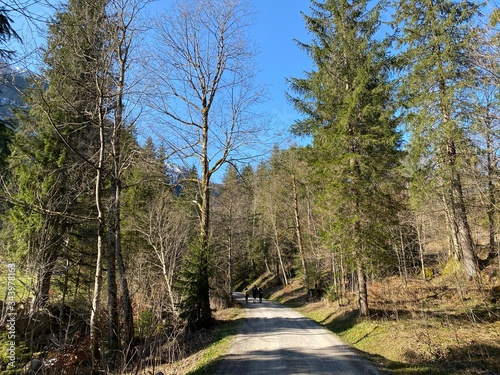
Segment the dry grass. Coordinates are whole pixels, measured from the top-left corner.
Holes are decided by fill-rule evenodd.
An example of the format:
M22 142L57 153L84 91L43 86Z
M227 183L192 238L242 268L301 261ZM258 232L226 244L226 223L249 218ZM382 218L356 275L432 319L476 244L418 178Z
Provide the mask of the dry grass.
M349 295L342 306L337 302L323 301L310 301L301 283L296 280L284 288L279 288L271 275L265 275L255 283L267 289L267 297L279 301L295 308L327 328L368 357L384 371L391 374L448 374L467 375L476 374L487 375L500 374L500 285L496 276L484 281L481 287L470 287L470 282L464 282L459 274L451 272L432 280L410 279L405 283L399 278L395 277L372 283L369 288L369 297L371 312L370 318L359 318L354 295ZM172 342L167 342L150 356L156 363L148 362L147 356L137 367L142 369L128 373L144 375L169 374L211 374L225 353L230 349L231 340L245 311L237 306L232 308L220 310L215 313L216 323L212 329L199 331L177 338ZM175 356L164 354L172 350L172 345L177 347ZM162 357L178 359L174 362L162 361Z
M204 329L193 333L185 337L183 341L183 354L179 360L172 363L165 363L154 366L148 366L136 374L143 375L154 375L161 372L165 375L174 375L189 374L196 375L213 373L212 370L216 368L220 360L230 348L233 336L237 329L237 323L242 317L244 311L239 305L235 307L217 311L213 314L217 323L210 329Z
M300 284L296 282L275 293L272 297L286 304L291 304L304 314L312 318L338 335L346 342L363 352L378 364L381 369L394 374L500 374L500 305L492 297L492 293L499 284L495 281L483 284L481 288L467 288L468 283L459 282L460 278L447 276L429 281L413 279L404 283L398 278L392 278L371 284L369 290L371 313L370 318L359 318L353 296L349 305L341 306L335 302L308 302L303 289Z

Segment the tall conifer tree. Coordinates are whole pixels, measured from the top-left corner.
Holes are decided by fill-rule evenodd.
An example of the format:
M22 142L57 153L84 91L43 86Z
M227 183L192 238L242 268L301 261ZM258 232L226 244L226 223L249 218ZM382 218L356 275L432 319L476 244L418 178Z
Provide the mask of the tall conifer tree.
M402 105L406 113L406 120L410 133L410 155L420 170L426 170L433 175L427 182L436 183L435 187L442 195L447 215L452 247L456 256L462 259L468 277L478 277L478 271L470 226L468 221L463 183L463 164L461 148L467 145L465 129L460 119L464 116L459 112L463 106L459 105L460 93L473 68L471 57L474 33L472 21L478 10L478 6L469 1L433 0L396 1L395 26L400 29L399 46L403 52L399 55L401 67L401 81L400 90Z
M70 4L50 22L48 42L43 58L46 65L39 79L32 79L29 91L25 98L29 113L19 112L19 130L16 134L10 165L17 185L12 214L19 241L30 250L30 256L36 264L37 280L32 309L43 307L47 304L51 278L55 262L63 252L63 241L72 243L68 237L71 227L90 215L89 202L82 199L88 191L95 167L92 157L96 152L99 141L92 123L96 105L97 89L93 86L98 57L103 43L99 28L85 21L92 12L81 4Z
M317 68L302 79L296 78L291 79L291 88L299 97L289 97L306 118L293 126L295 133L312 135L311 159L315 170L316 181L323 187L317 206L322 208L330 223L326 235L350 260L357 274L360 315L369 315L366 274L367 268L388 253L387 236L384 227L391 224L395 207L393 200L397 169L400 157L399 146L400 138L391 108L391 86L388 81L389 69L386 44L375 37L380 25L379 15L382 2L370 9L368 1L328 0L324 2L312 1L312 16L304 16L308 30L314 35L311 44L301 44L313 60Z

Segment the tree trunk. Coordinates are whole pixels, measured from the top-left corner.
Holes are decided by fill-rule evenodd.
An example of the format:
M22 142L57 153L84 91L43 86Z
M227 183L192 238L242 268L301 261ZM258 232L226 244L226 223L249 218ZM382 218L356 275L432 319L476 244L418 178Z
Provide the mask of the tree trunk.
M420 261L421 265L421 269L422 279L425 280L426 278L425 266L424 255L424 247L423 243L424 241L423 230L422 225L419 219L417 219L418 221L416 224L417 236L418 240L419 252Z
M209 254L210 250L209 235L209 204L210 194L208 184L209 179L205 177L205 178L202 182L202 210L201 214L202 218L201 223L201 233L200 240L201 238L200 265L201 267L199 277L199 307L200 319L199 324L203 327L211 326L212 317L211 313L209 289L209 264L210 258Z
M477 279L479 276L479 272L475 255L473 241L470 227L468 222L460 174L456 169L456 152L455 143L450 140L447 145L448 161L450 165L451 173L451 184L450 188L451 208L451 212L453 216L453 223L457 230L457 236L460 248L458 250L463 262L465 270L469 278Z
M117 240L115 250L116 248L116 258L117 262L120 285L122 301L124 320L124 339L126 347L129 348L134 338L135 330L134 332L133 313L132 304L129 291L128 282L126 276L126 270L122 254L121 247L121 235L119 227L117 233L119 240Z
M460 258L459 249L459 245L458 230L456 223L453 218L452 209L453 204L448 200L451 199L451 194L447 197L443 193L442 199L444 203L444 209L447 227L448 227L448 232L449 244L448 255L449 257L453 256L458 259Z
M33 298L31 302L30 311L33 312L39 309L45 308L49 302L49 294L51 282L51 278L53 274L54 264L58 257L57 252L52 246L54 245L49 244L42 250L43 254L41 255L42 259L38 264L37 276Z
M117 265L120 284L124 322L124 340L127 347L131 346L134 336L134 328L132 304L126 274L126 269L123 257L121 243L121 194L122 190L121 175L121 170L122 166L121 159L121 137L124 131L123 116L124 118L124 106L123 102L124 98L125 78L129 48L126 25L120 25L121 37L117 46L117 55L119 66L119 75L116 84L117 88L116 97L116 107L114 119L113 133L111 139L111 144L113 159L113 169L114 197L113 214L114 222L113 224L115 244L115 254Z
M201 267L199 277L199 307L200 319L199 323L202 327L211 325L212 317L211 313L209 287L209 264L210 258L209 254L210 250L209 236L210 222L210 180L211 174L209 165L208 144L209 131L208 116L209 109L204 105L203 116L202 139L202 177L201 184L200 241L200 265Z
M277 251L279 262L279 266L281 268L283 275L284 284L288 286L288 280L285 267L284 266L284 262L283 262L281 249L279 243L279 237L275 220L273 220L274 237L275 245ZM279 267L278 269L279 272Z
M120 340L119 331L120 333L119 320L116 275L116 270L115 241L116 243L115 232L116 221L115 212L115 207L116 203L114 194L111 194L110 210L109 214L108 233L107 260L107 283L108 305L108 337L109 341L108 345L113 357L116 354L120 346ZM112 192L115 188L115 181L113 181Z
M173 279L172 274L174 270L172 266L170 272L167 268L167 265L165 259L163 255L165 250L162 249L161 259L162 267L162 271L165 281L167 289L169 295L170 307L172 311L175 316L178 316L178 312L175 299L174 300Z
M228 290L231 303L233 300L233 296L232 292L233 288L233 245L233 207L232 200L230 200L229 205L229 219L228 242L228 261L229 265L228 272Z
M298 203L298 196L296 183L296 179L294 175L292 175L292 182L294 202L294 208L295 226L297 239L297 243L301 260L303 270L305 279L305 284L307 293L311 292L310 291L310 287L307 261L305 256L305 252L303 247L301 226L300 223L300 219Z
M408 272L406 262L405 249L405 245L401 228L400 226L399 231L400 236L401 256L401 260L402 264L399 266L402 267L402 275L404 282L406 288L407 286Z
M357 264L357 268L358 290L358 294L359 312L360 316L369 316L368 297L366 277L364 269L363 262L358 255Z
M100 303L102 284L102 268L103 246L104 229L105 225L100 200L100 192L96 193L96 200L98 207L98 218L97 249L96 266L94 278L94 288L92 302L92 307L90 321L90 337L92 358L93 360L92 366L95 371L100 366L99 332L97 325L98 315L100 312ZM99 168L96 180L96 190L100 191L101 179L101 173Z
M122 115L123 111L122 94L119 94L118 101L115 117L115 123L112 141L113 165L113 176L114 194L113 217L114 221L113 225L114 239L114 248L119 279L122 302L122 306L124 319L124 337L125 343L128 347L132 343L134 336L134 330L132 306L126 273L126 270L123 258L121 243L121 162L120 139L122 132Z
M68 332L67 331L63 342L63 331L64 315L66 308L65 303L66 305L66 298L68 290L69 268L69 261L67 258L64 269L64 280L63 284L61 300L59 312L59 336L58 334L59 343L65 343L67 336ZM68 317L68 325L70 324L70 320Z
M96 168L95 191L95 201L97 212L97 221L98 225L97 238L97 248L96 265L94 279L94 288L92 302L92 307L90 321L90 341L92 357L92 366L93 372L96 372L100 365L99 331L97 327L98 320L98 316L100 312L100 302L102 286L102 275L103 241L105 229L105 223L101 196L102 176L104 161L105 144L104 125L104 112L101 98L99 105L99 133L100 143L98 160Z
M450 175L449 199L452 230L456 232L456 236L458 243L458 248L453 249L461 256L465 270L469 278L478 278L479 274L470 227L468 222L462 184L461 177L457 164L457 153L455 141L453 137L456 130L456 125L451 120L451 105L447 97L449 95L445 77L441 77L438 81L440 94L440 108L443 125L446 129L447 137L445 146L446 148L446 161ZM443 70L442 61L438 59L438 70Z
M489 227L489 253L494 255L497 251L496 246L496 222L495 218L496 208L496 199L494 179L495 171L495 166L493 160L495 155L492 155L493 143L492 137L490 132L488 132L486 150L487 148L487 162L488 194L487 211ZM500 267L500 250L499 248L498 253L499 269Z

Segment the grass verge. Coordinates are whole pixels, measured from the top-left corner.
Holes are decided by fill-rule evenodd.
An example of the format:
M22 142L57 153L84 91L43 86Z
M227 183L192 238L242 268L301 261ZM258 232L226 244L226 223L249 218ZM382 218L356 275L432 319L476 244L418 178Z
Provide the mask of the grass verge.
M166 374L176 374L205 375L217 373L217 370L222 360L231 347L235 336L237 334L240 322L244 316L244 309L237 305L237 306L217 312L215 315L216 323L211 329L198 332L199 335L204 335L203 341L207 345L200 347L190 355L174 363L165 364L156 368L155 371L160 371ZM145 373L149 374L150 369L145 369Z
M485 375L500 374L500 306L486 303L480 294L457 295L458 291L442 285L424 285L419 281L408 287L405 292L397 295L388 291L401 290L399 285L387 285L385 290L380 290L380 285L372 284L370 293L372 310L371 318L360 318L353 303L343 306L325 301L317 302L309 302L305 291L297 282L275 292L271 298L291 307L328 329L372 361L382 371L389 374L422 374L431 375L452 374L463 375L478 374Z

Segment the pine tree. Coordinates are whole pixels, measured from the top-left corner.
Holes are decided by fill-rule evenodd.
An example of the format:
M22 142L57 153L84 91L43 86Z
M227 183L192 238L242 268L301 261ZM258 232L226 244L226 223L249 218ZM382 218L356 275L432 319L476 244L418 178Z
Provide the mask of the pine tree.
M397 169L401 155L399 151L400 134L395 130L397 125L391 107L391 87L389 80L390 67L386 43L375 38L380 25L379 16L383 3L379 4L370 9L367 1L328 0L323 3L312 1L312 16L304 16L308 30L314 35L312 44L301 44L313 60L318 69L307 74L306 78L291 78L291 88L299 97L289 97L299 111L305 115L305 119L296 123L293 128L294 133L312 135L313 141L310 158L315 171L315 180L323 188L316 204L328 218L329 224L325 238L350 260L357 273L360 315L369 315L366 272L380 260L387 262L388 245L385 227L392 224L396 206L393 199L397 190Z
M72 211L69 207L75 202L75 193L68 184L78 172L69 165L65 150L58 137L51 129L38 123L39 118L32 115L20 120L19 127L13 142L9 168L11 172L11 192L10 199L12 206L10 210L10 218L13 224L17 251L19 257L28 259L28 264L37 273L34 294L30 308L32 312L45 308L49 302L49 291L54 267L57 259L63 252L63 242L69 228L69 216ZM75 175L70 177L70 171ZM36 128L36 134L32 131Z
M0 46L6 44L9 40L14 39L21 40L19 36L12 26L13 21L9 16L7 10L2 6L0 9ZM4 48L0 48L0 65L3 59L8 59L12 58L16 51L9 50ZM2 68L1 64L0 68Z
M89 192L89 182L95 169L93 157L98 147L98 139L89 114L94 114L96 91L90 84L95 70L99 46L92 45L90 34L91 27L86 28L87 35L76 24L86 24L81 20L71 19L69 15L74 5L69 4L67 12L59 12L50 24L48 43L44 55L45 68L41 77L31 80L31 86L24 98L29 112L19 111L18 116L19 130L16 134L10 164L16 188L15 205L12 210L19 241L18 249L29 248L38 274L32 309L43 307L47 304L52 272L57 258L63 253L62 242L67 242L71 227L82 222L90 213L89 202L81 199ZM82 48L86 52L78 54L78 48ZM89 13L78 10L82 15Z
M478 6L469 1L430 0L395 1L396 8L394 24L400 29L398 44L402 51L399 56L401 102L405 112L410 138L410 156L415 166L430 173L426 182L434 186L444 199L453 251L463 262L467 275L474 278L478 276L478 271L471 231L467 216L467 210L463 184L463 171L464 161L460 156L466 154L462 148L467 147L465 127L459 121L464 116L460 112L460 93L474 68L471 59L471 48L473 44L474 30L472 22L478 10Z

